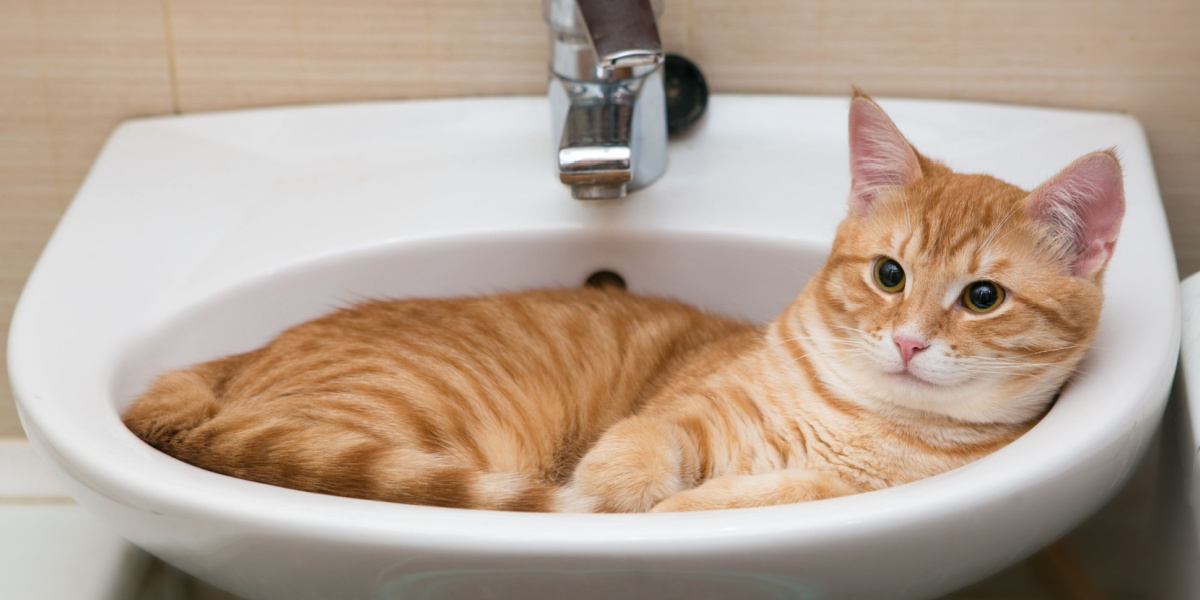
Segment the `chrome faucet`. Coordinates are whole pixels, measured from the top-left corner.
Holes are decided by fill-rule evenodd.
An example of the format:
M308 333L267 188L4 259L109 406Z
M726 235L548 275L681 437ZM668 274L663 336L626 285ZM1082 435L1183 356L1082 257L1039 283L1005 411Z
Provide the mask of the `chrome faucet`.
M559 177L577 199L620 198L630 190L647 186L661 176L666 166L667 126L662 74L663 53L655 16L661 13L661 0L543 0L544 15L551 31L551 55L549 91L554 138L558 145L557 158Z

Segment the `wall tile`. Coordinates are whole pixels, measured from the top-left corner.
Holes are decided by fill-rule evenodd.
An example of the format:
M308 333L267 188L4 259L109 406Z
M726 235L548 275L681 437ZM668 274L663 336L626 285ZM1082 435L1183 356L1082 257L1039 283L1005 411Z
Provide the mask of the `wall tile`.
M536 93L545 87L548 38L537 1L428 0L400 2L381 0L333 3L314 0L241 2L237 0L170 0L170 25L174 48L181 108L186 112L274 104L463 95Z
M0 330L6 333L15 301L34 260L111 128L120 120L129 116L169 113L172 107L162 13L158 0L89 1L85 0L12 0L0 2ZM0 366L0 436L19 434L7 378ZM0 344L0 364L4 363L5 346Z

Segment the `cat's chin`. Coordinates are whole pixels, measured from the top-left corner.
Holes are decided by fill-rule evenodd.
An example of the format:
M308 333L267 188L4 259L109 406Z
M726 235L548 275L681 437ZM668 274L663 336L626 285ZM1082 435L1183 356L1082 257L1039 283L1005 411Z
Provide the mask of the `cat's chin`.
M938 415L965 422L976 423L1024 423L1044 411L1045 402L1040 400L1040 396L1017 392L1001 393L989 393L994 386L984 381L975 379L949 384L931 382L911 372L881 372L868 384L864 382L862 397L869 398L877 410L886 413L896 410Z
M937 414L959 419L975 420L975 411L966 408L962 399L965 391L970 397L978 397L978 394L971 394L973 386L971 381L958 381L949 384L930 380L908 369L896 371L882 370L872 377L860 380L862 396L871 399L886 410L892 408Z
M943 386L925 379L918 375L908 370L905 370L897 372L889 373L888 378L899 385L904 385L915 386L921 388L942 388Z

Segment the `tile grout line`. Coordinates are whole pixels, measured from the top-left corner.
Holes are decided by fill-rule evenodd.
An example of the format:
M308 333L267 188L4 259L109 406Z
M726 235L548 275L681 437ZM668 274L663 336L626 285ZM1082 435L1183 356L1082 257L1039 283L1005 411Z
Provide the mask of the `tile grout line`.
M161 5L162 9L164 33L172 111L176 114L181 114L176 57L175 43L172 24L171 0L162 0Z

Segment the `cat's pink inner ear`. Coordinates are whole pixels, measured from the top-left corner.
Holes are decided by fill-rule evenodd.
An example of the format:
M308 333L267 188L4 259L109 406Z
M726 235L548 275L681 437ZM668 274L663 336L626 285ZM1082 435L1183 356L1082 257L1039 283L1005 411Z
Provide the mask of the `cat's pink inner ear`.
M1091 277L1104 268L1111 257L1123 218L1125 205L1122 170L1115 153L1111 150L1090 153L1078 159L1031 193L1026 207L1030 215L1050 225L1056 247L1066 253L1071 263L1072 274L1081 277Z
M877 104L865 96L856 96L851 103L849 126L850 165L852 179L851 208L858 214L864 214L881 193L911 184L922 176L920 165L916 152L891 120Z

